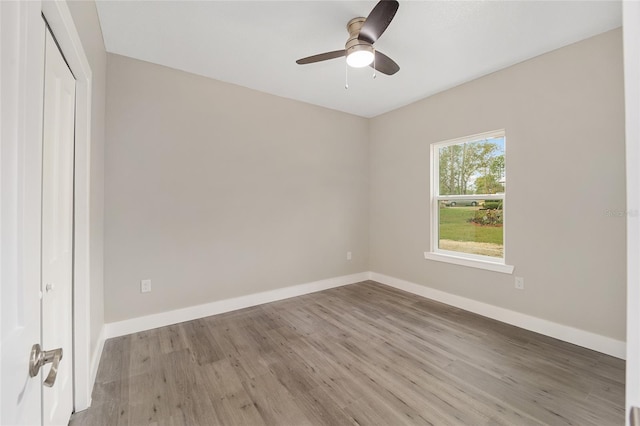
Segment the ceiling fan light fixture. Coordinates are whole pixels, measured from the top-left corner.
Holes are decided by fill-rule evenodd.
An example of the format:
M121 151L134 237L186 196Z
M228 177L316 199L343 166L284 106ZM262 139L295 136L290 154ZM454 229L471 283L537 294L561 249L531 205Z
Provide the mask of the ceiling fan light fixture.
M358 45L351 47L348 51L346 60L348 65L355 68L360 68L365 67L369 65L373 62L374 58L373 47L370 45L362 44L358 44Z
M373 47L374 44L385 31L393 19L399 7L398 0L379 0L367 17L356 17L348 21L346 28L349 35L344 50L336 50L299 59L295 62L301 65L314 63L342 57L346 57L346 67L360 68L368 66L375 68L374 75L376 71L386 75L392 75L399 71L400 67L390 58Z

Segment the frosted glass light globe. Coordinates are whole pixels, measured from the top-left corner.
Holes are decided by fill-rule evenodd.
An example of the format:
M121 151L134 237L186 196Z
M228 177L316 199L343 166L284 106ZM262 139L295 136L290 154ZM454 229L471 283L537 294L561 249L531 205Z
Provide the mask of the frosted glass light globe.
M355 68L360 68L365 67L369 65L373 62L374 56L373 51L366 49L368 50L356 50L352 52L348 55L346 60L348 65Z

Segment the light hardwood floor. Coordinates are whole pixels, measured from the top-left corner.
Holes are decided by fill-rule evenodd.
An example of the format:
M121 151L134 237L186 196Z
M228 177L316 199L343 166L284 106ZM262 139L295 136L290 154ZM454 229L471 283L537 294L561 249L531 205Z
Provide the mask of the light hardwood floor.
M90 410L74 415L71 425L323 425L364 424L387 425L418 424L451 425L622 425L624 421L624 361L508 325L369 281L109 340L104 349Z

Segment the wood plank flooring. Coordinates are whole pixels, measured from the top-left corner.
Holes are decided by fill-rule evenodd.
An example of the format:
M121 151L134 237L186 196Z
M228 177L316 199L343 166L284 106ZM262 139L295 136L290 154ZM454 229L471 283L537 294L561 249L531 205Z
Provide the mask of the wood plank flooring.
M508 325L369 281L109 340L106 342L90 409L73 415L71 425L402 425L406 424L459 425L622 425L624 421L624 361Z

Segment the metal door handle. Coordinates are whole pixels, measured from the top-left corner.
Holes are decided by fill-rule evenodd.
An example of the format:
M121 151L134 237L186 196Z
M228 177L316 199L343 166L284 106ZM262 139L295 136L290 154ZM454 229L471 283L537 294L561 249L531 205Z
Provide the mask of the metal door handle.
M52 363L52 366L44 382L45 386L51 387L54 385L57 375L58 367L63 355L63 351L62 348L46 351L42 351L39 344L34 344L31 351L29 366L29 373L31 378L37 376L41 367L48 363Z

